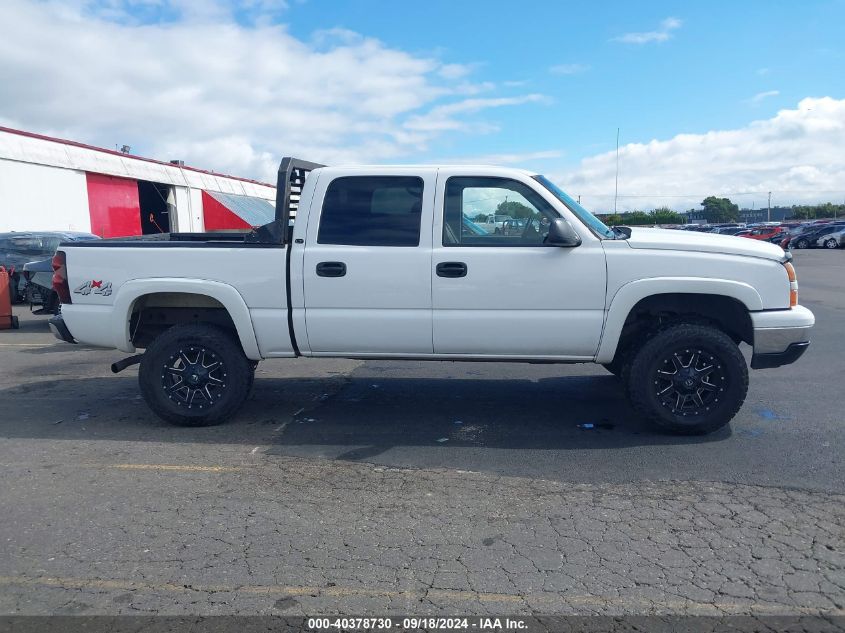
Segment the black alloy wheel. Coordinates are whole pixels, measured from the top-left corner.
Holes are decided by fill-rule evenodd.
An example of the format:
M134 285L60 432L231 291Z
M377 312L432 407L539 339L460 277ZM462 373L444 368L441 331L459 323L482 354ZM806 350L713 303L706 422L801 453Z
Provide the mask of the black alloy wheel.
M728 424L743 404L748 389L748 371L746 362L737 345L728 335L713 326L696 323L677 323L656 333L635 352L626 379L628 396L635 409L660 429L676 434L695 435L712 432Z
M163 365L161 378L162 388L169 399L179 406L186 406L189 410L196 406L200 409L213 406L221 399L227 387L227 375L225 365L215 352L205 347L192 345L176 351Z
M719 402L719 396L725 391L726 377L720 360L707 351L697 348L684 348L670 353L657 368L653 377L655 393L663 406L668 407L673 414L683 416L704 414Z
M153 340L142 356L139 373L139 383L143 397L154 413L166 421L180 426L207 426L224 422L234 415L249 395L254 377L254 363L246 358L234 332L205 324L184 324L170 327Z

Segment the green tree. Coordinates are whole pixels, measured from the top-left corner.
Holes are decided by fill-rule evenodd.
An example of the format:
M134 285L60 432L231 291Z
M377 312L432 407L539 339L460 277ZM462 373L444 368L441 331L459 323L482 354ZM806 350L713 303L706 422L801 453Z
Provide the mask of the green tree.
M499 204L496 210L496 214L507 215L511 216L513 218L530 218L535 215L535 211L531 208L519 202L513 201L506 201Z
M654 209L650 213L654 224L680 224L684 222L684 219L682 215L666 207L662 207Z
M842 217L845 213L845 205L833 204L828 202L816 205L793 205L790 219L811 219L834 218Z
M739 207L727 198L720 198L713 196L709 196L702 201L702 205L705 218L708 223L733 222L739 219Z

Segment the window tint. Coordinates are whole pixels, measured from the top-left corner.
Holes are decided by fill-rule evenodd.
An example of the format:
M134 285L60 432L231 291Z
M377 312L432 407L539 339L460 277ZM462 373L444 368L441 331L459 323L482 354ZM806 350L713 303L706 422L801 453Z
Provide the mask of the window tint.
M322 210L317 242L321 244L330 244L364 246L419 246L420 235L423 181L419 177L390 176L368 177L340 177L331 182L327 190Z
M481 177L454 177L447 180L444 214L443 246L542 246L548 233L549 221L558 216L552 207L534 190L520 182L508 179Z

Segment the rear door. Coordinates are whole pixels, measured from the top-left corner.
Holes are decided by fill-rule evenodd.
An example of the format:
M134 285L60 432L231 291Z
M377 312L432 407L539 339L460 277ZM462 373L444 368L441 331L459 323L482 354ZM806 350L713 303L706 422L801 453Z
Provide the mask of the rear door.
M386 168L376 173L363 174L358 170L322 170L314 199L317 203L309 215L303 269L306 331L311 354L334 355L377 356L430 355L432 351L431 286L431 226L436 171Z

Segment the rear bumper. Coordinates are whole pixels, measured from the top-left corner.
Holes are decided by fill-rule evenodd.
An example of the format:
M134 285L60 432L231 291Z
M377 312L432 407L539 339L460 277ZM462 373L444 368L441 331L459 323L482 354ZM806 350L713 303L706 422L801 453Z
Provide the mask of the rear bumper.
M751 313L754 335L753 354L751 364L752 369L773 368L794 362L806 351L810 341L810 333L815 321L814 316L811 311L801 306L796 306L790 309Z
M48 324L55 337L69 343L76 343L61 315L61 313L49 319Z

